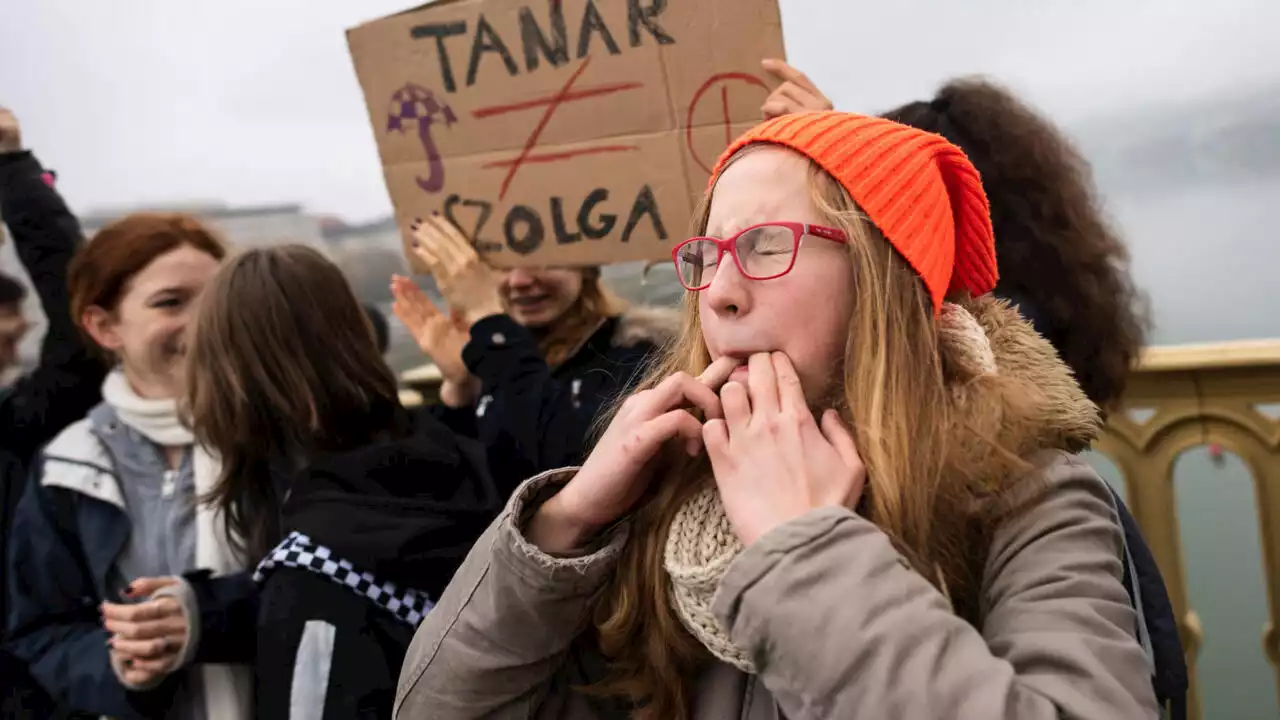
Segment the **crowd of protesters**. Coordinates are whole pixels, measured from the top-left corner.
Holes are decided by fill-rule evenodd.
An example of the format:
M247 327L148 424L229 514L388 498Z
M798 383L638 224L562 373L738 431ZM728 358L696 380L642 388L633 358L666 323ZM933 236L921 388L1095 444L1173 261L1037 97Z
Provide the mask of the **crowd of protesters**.
M811 80L779 60L764 61L778 82L762 109L765 121L729 146L716 168L690 234L671 255L686 295L680 308L630 307L603 284L599 267L493 269L443 217L422 217L409 226L415 263L428 268L447 306L438 308L409 277L389 277L396 315L443 375L439 404L406 408L385 359L386 321L359 304L338 268L316 251L294 244L236 252L199 219L181 214L134 213L84 239L49 173L23 145L16 118L0 109L0 214L50 323L36 369L16 375L14 349L25 330L23 285L0 276L0 489L3 493L2 717L338 720L342 718L1183 718L1187 671L1161 576L1124 504L1080 457L1119 398L1148 324L1121 239L1105 219L1085 161L1053 125L1003 89L982 80L948 81L935 97L873 116L837 111Z

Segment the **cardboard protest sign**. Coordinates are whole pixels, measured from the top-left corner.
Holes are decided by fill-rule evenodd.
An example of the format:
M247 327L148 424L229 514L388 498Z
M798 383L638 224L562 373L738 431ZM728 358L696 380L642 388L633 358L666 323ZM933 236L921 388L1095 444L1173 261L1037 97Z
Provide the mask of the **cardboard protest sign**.
M685 237L692 209L702 193L717 155L733 138L759 121L761 104L769 92L760 67L762 57L784 57L777 0L440 0L348 30L348 43L373 124L386 181L401 227L435 210L457 223L494 265L584 265L668 257L673 243Z

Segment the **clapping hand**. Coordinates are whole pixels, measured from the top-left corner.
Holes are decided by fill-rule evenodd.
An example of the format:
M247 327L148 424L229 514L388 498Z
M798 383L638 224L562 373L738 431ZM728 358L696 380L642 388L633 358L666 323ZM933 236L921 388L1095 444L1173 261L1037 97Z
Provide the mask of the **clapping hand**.
M439 369L444 379L454 383L466 383L471 375L462 359L462 350L470 339L466 322L456 310L447 315L441 312L419 287L409 278L397 275L392 277L391 288L394 299L392 311L414 338L422 351L429 356Z
M417 220L411 227L414 239L412 253L429 270L448 306L462 317L468 326L485 317L504 312L499 291L502 275L482 259L468 240L454 224L439 216L432 216L422 220Z

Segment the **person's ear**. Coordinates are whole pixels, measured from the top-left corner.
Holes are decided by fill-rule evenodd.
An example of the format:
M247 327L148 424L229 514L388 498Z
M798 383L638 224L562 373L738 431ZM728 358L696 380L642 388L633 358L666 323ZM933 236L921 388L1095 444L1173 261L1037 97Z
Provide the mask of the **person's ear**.
M113 314L98 306L91 306L82 313L81 324L85 331L96 344L108 351L114 353L119 351L123 343L118 331L118 323Z

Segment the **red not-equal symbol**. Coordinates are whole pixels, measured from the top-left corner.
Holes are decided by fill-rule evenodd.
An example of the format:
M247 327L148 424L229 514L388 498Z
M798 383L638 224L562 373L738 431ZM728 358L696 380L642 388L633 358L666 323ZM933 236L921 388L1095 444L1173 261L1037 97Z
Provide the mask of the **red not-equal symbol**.
M642 88L644 83L634 82L608 84L574 90L573 86L586 69L591 58L587 57L569 78L559 91L549 96L538 97L514 103L478 108L472 111L473 117L479 119L541 107L545 108L544 113L526 140L522 150L515 158L493 161L483 164L483 168L507 168L507 173L500 188L499 199L503 199L519 169L527 163L545 163L562 161L581 156L639 150L637 145L617 144L545 153L533 153L543 132L551 119L563 104L612 94L624 91Z
M714 169L699 156L694 140L694 117L701 101L714 88L719 86L719 97L721 105L721 115L726 147L733 140L732 121L729 106L729 87L732 83L758 87L768 93L769 87L762 79L747 73L737 72L727 72L714 75L702 84L695 93L689 105L685 124L686 144L693 159L706 173L711 174Z

